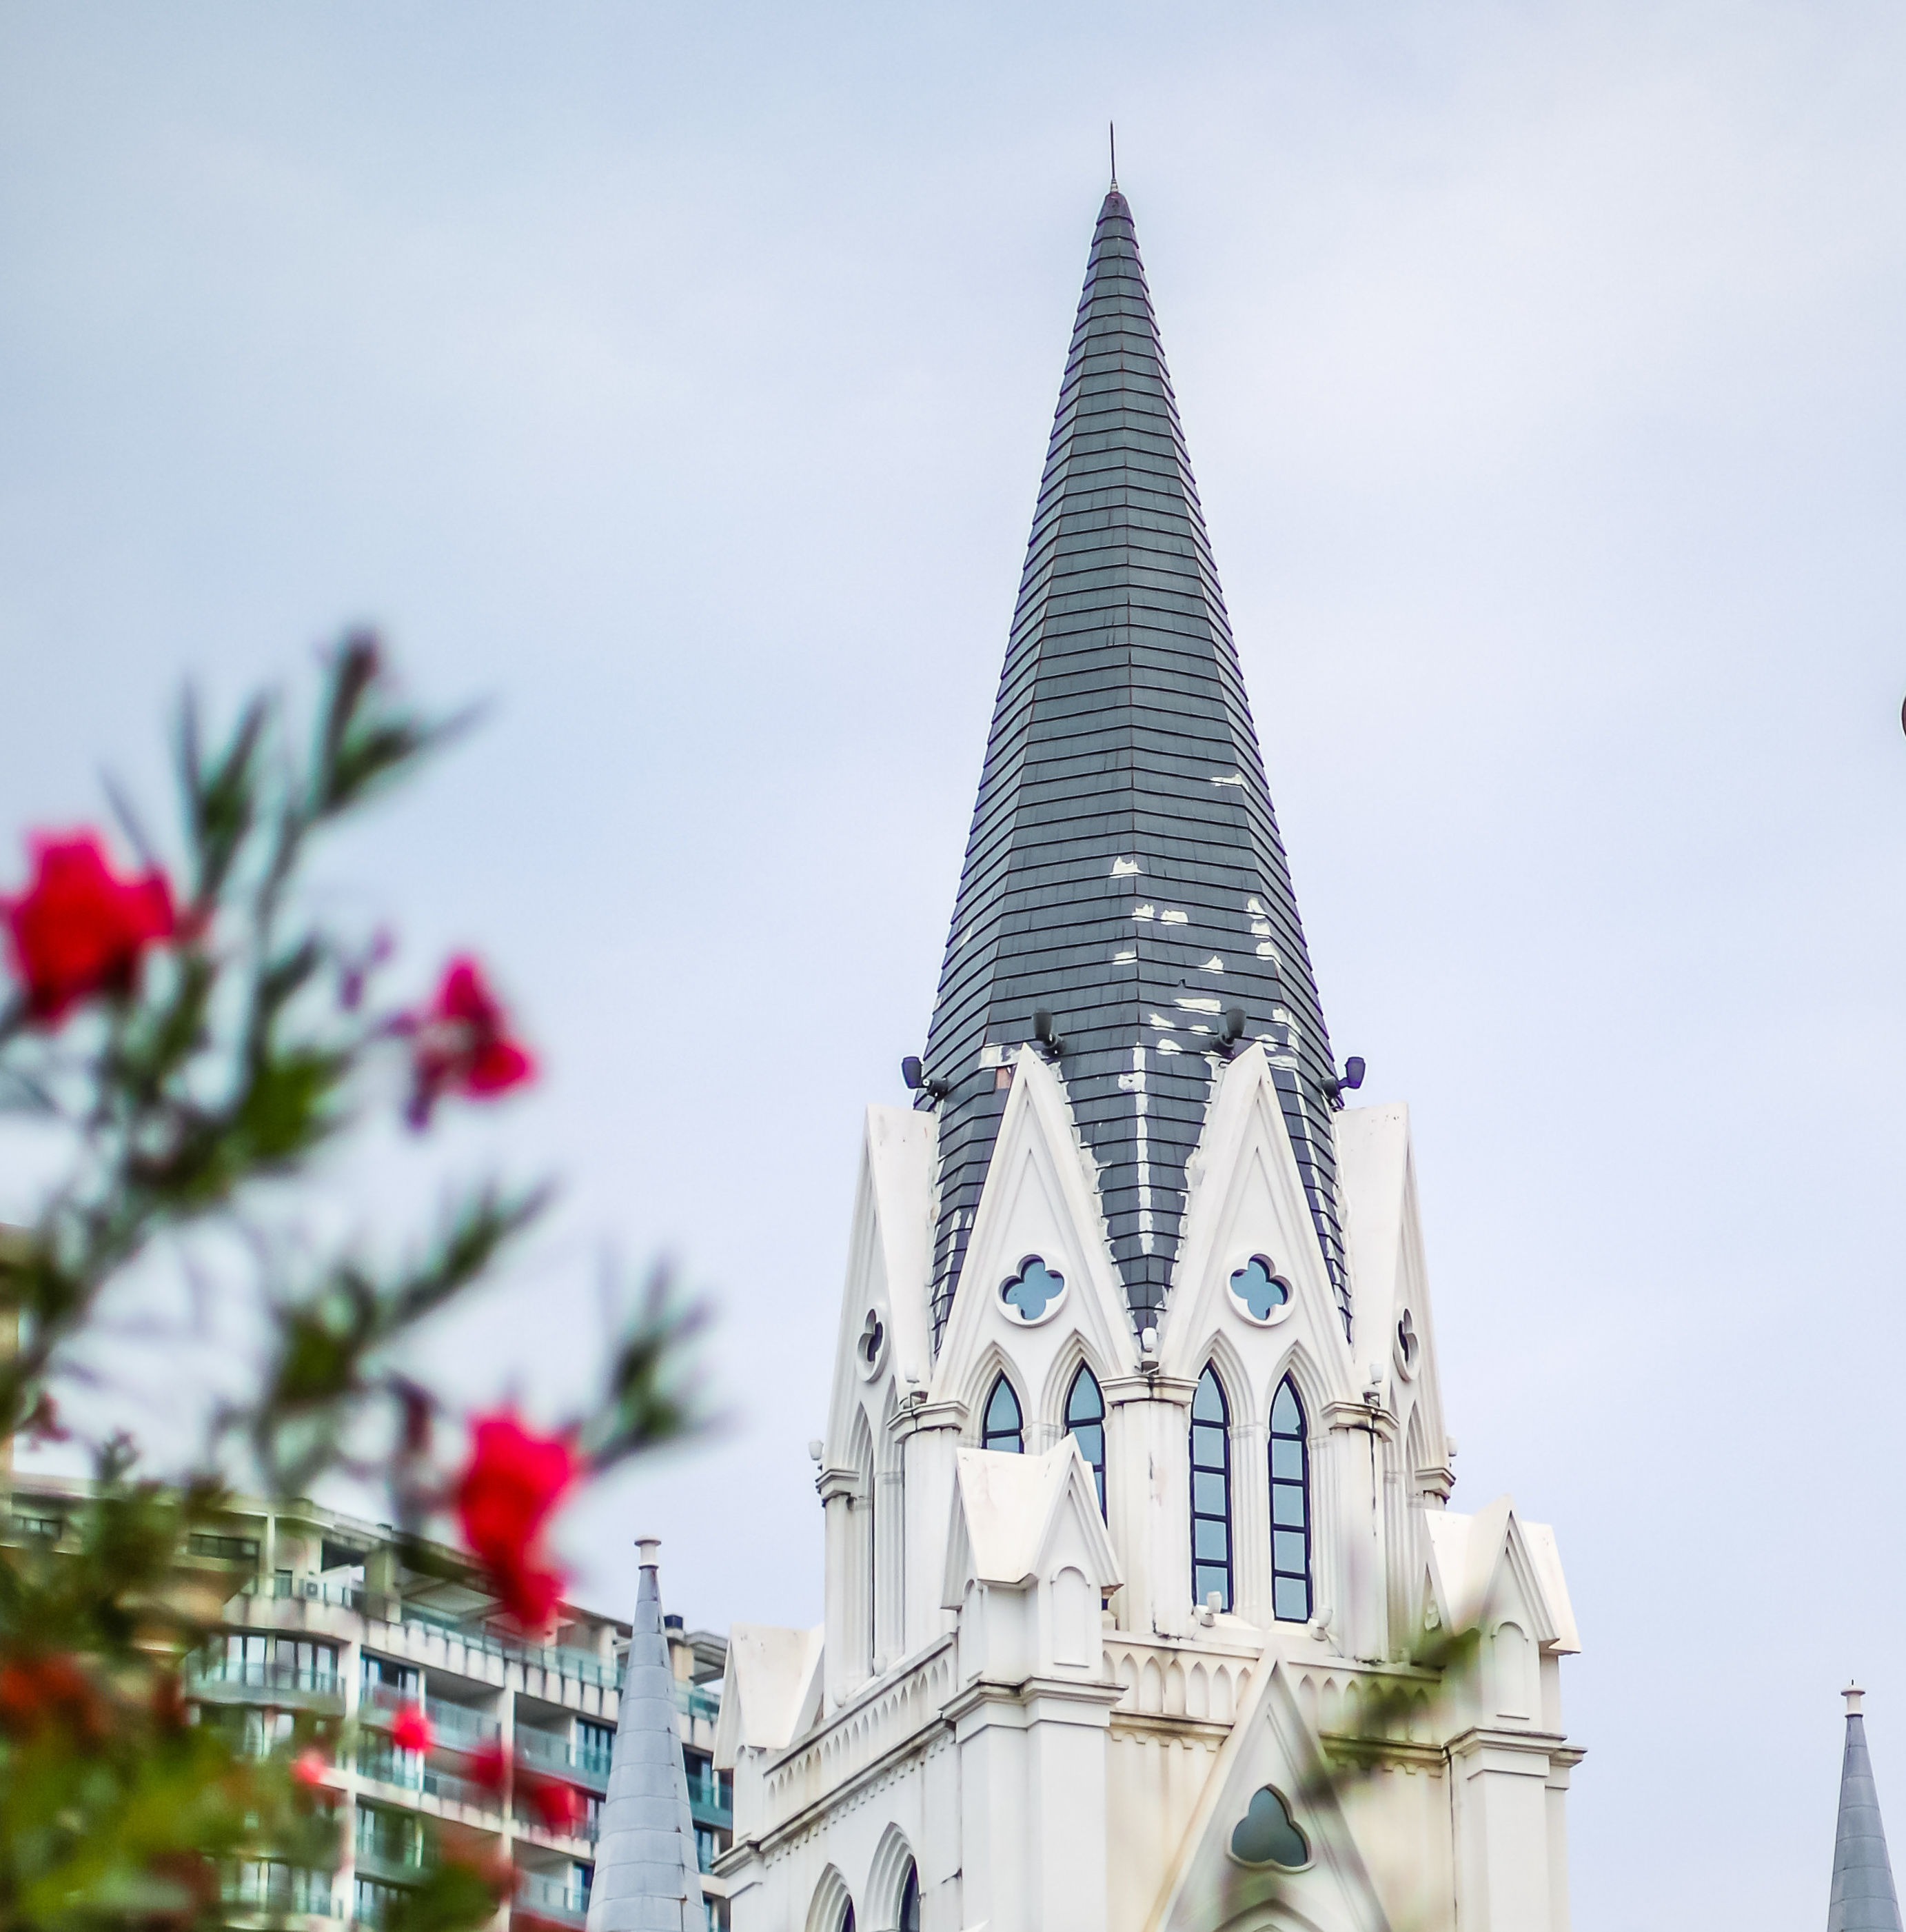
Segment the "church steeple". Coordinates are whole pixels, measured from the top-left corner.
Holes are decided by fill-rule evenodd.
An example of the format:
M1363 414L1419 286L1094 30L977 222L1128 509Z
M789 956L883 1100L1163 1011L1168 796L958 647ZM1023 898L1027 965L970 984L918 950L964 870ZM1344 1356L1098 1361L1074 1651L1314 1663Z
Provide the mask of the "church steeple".
M1074 1118L1095 1162L1108 1237L1135 1327L1155 1320L1170 1286L1185 1206L1185 1164L1197 1142L1230 1015L1266 1048L1346 1330L1350 1322L1329 1116L1334 1063L1126 200L1114 185L1101 204L1049 446L924 1063L931 1090L943 1090L933 1310L936 1340L947 1318L1006 1095L998 1059L1033 1036L1035 1012L1049 1012Z
M1902 1922L1863 1728L1860 1690L1851 1685L1842 1694L1847 1700L1846 1729L1827 1932L1902 1932Z

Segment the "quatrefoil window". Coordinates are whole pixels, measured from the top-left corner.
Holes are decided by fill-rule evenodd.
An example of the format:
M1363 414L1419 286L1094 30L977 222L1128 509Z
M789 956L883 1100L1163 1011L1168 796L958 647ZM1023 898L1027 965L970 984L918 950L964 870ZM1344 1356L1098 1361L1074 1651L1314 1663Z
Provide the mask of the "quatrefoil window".
M1230 1847L1233 1856L1246 1865L1274 1865L1289 1869L1301 1868L1310 1862L1307 1840L1292 1818L1286 1801L1275 1790L1266 1785L1254 1793L1245 1816L1237 1823L1231 1835Z
M1029 1324L1041 1321L1064 1290L1064 1276L1049 1269L1041 1258L1035 1254L1024 1259L1018 1272L1002 1284L1000 1292L1002 1302L1016 1310L1021 1321Z
M1277 1310L1288 1304L1291 1292L1288 1284L1273 1273L1269 1261L1261 1256L1254 1256L1245 1267L1234 1272L1230 1278L1230 1290L1255 1321L1268 1321Z

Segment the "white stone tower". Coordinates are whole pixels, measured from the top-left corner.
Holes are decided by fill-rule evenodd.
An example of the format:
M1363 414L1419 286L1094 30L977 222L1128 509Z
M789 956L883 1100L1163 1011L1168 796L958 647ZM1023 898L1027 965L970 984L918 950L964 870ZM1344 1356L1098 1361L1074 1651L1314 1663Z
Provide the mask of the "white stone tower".
M1194 1932L1274 1925L1461 1932L1565 1932L1566 1783L1558 1660L1578 1644L1554 1536L1500 1498L1473 1516L1446 1508L1454 1480L1404 1108L1345 1108L1271 800L1125 198L1113 187L1101 208L1053 429L927 1047L906 1069L914 1106L869 1108L823 1456L826 1623L814 1631L733 1629L716 1756L735 1773L736 1845L724 1860L737 1932Z

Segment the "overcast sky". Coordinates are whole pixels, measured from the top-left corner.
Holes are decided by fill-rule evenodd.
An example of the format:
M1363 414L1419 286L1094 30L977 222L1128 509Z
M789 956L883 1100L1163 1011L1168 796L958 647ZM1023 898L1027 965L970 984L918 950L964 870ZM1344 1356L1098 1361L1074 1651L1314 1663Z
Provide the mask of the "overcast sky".
M1335 1044L1413 1109L1460 1508L1500 1493L1557 1528L1587 1650L1565 1669L1578 1927L1804 1926L1826 1910L1844 1682L1863 1678L1883 1803L1906 1835L1900 1177L1906 1145L1906 639L1900 622L1906 277L1906 12L1876 4L815 5L0 6L0 886L20 874L13 828L95 817L102 766L157 799L162 708L187 671L221 698L302 670L344 622L377 620L421 693L493 700L485 729L333 862L346 903L400 916L412 977L460 944L490 960L547 1060L537 1095L451 1136L458 1159L563 1177L564 1206L518 1278L435 1351L446 1381L549 1406L581 1384L601 1329L597 1257L673 1252L725 1310L709 1364L730 1433L622 1482L567 1533L592 1600L625 1612L638 1528L664 1535L665 1594L694 1623L817 1619L821 1526L804 1444L821 1427L862 1109L922 1041L1112 118ZM25 1167L0 1173L0 1217L31 1211ZM392 1235L428 1204L386 1188Z

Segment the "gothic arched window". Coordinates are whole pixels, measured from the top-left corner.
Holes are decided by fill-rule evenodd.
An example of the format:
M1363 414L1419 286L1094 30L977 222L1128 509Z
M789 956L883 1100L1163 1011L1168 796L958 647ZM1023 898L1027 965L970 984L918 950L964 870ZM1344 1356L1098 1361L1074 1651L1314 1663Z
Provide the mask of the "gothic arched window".
M1215 1594L1219 1609L1227 1611L1231 1608L1231 1538L1227 1402L1214 1366L1207 1365L1197 1384L1192 1403L1191 1431L1191 1546L1194 1599L1202 1606Z
M987 1450L1017 1454L1023 1452L1022 1411L1008 1378L1002 1373L997 1378L987 1403L982 1427L982 1447Z
M1072 1381L1065 1404L1065 1430L1075 1438L1084 1460L1093 1472L1101 1516L1106 1510L1104 1406L1101 1391L1088 1365L1081 1364Z
M1305 1622L1311 1615L1311 1521L1306 1423L1301 1401L1292 1378L1287 1375L1278 1388L1271 1408L1269 1443L1274 1615L1280 1621Z
M919 1889L916 1868L910 1862L902 1892L898 1916L898 1932L920 1932L920 1911Z

